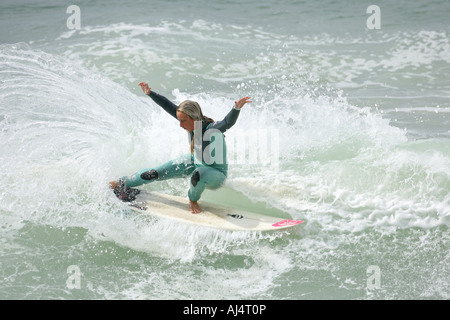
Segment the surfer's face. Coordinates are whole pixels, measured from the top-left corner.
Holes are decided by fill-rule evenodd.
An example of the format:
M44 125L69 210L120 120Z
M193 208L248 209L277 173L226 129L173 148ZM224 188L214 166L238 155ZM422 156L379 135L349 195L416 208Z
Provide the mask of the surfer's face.
M177 114L177 118L180 122L180 127L181 127L189 132L191 132L195 129L194 128L195 123L193 119L184 113L182 112L177 111L176 116Z

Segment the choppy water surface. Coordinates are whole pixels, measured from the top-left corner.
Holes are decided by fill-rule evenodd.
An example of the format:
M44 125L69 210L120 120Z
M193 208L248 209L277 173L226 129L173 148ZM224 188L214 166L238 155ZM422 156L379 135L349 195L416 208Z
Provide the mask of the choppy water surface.
M449 299L450 132L449 75L450 49L447 2L381 3L381 30L367 30L367 5L356 2L343 5L329 3L226 1L211 4L203 1L156 3L152 9L142 10L144 3L80 2L81 29L67 29L67 3L13 1L0 4L0 165L1 299ZM250 95L254 102L244 108L236 125L226 133L231 163L228 182L220 191L204 193L207 200L306 221L296 229L275 233L227 232L190 226L143 216L129 216L129 209L108 190L107 181L166 161L188 151L186 135L174 120L140 92L139 81L147 81L154 90L178 102L189 98L198 101L207 115L220 120L238 97ZM188 187L188 180L174 180L151 185L145 188L184 196ZM71 265L81 272L79 287L70 282Z

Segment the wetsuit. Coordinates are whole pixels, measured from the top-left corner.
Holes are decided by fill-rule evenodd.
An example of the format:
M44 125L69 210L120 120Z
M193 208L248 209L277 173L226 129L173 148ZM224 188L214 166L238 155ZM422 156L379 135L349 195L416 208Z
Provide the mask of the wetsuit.
M191 176L190 185L188 196L191 201L198 201L205 188L214 189L219 188L227 178L228 166L226 159L226 146L223 133L235 124L241 110L233 108L223 120L214 122L202 121L197 122L194 131L189 133L189 140L191 143L194 138L194 154L189 154L170 161L160 166L141 170L130 176L126 176L121 179L121 184L127 188L131 187L135 187L155 181ZM176 112L178 107L164 96L160 95L153 91L149 95L154 101L177 120Z

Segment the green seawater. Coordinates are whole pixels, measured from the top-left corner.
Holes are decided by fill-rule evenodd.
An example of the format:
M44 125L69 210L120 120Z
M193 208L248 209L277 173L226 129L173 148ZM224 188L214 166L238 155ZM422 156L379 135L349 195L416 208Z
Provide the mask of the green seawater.
M297 1L83 1L76 3L80 10L80 29L70 29L68 7L73 4L65 1L4 1L0 5L0 182L0 299L131 299L304 300L311 299L388 300L449 299L450 135L449 75L450 49L448 14L450 7L449 1L382 1L375 4L380 8L381 29L367 28L369 2ZM178 103L187 99L198 101L206 115L220 121L238 98L249 95L254 103L245 106L235 126L225 133L230 167L226 184L218 191L206 191L202 200L252 211L306 221L295 228L276 233L232 232L191 226L164 219L132 215L128 206L117 200L107 185L112 179L163 163L189 151L189 143L179 124L143 94L137 84L144 80L155 91ZM190 179L179 179L143 186L147 189L186 197Z

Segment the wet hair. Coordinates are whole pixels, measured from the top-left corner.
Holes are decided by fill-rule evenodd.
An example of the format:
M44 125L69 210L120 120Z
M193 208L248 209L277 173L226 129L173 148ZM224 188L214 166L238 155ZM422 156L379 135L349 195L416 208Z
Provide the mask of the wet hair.
M200 105L197 102L189 100L186 100L181 103L177 108L177 112L181 112L185 114L195 121L202 121L202 127L203 127L209 123L214 122L214 120L210 118L203 115ZM191 154L195 153L194 152L194 139L192 139L191 144Z
M197 102L189 100L185 100L187 101L184 101L178 106L177 111L185 114L195 121L199 121L202 120L203 116L202 111L199 104Z

